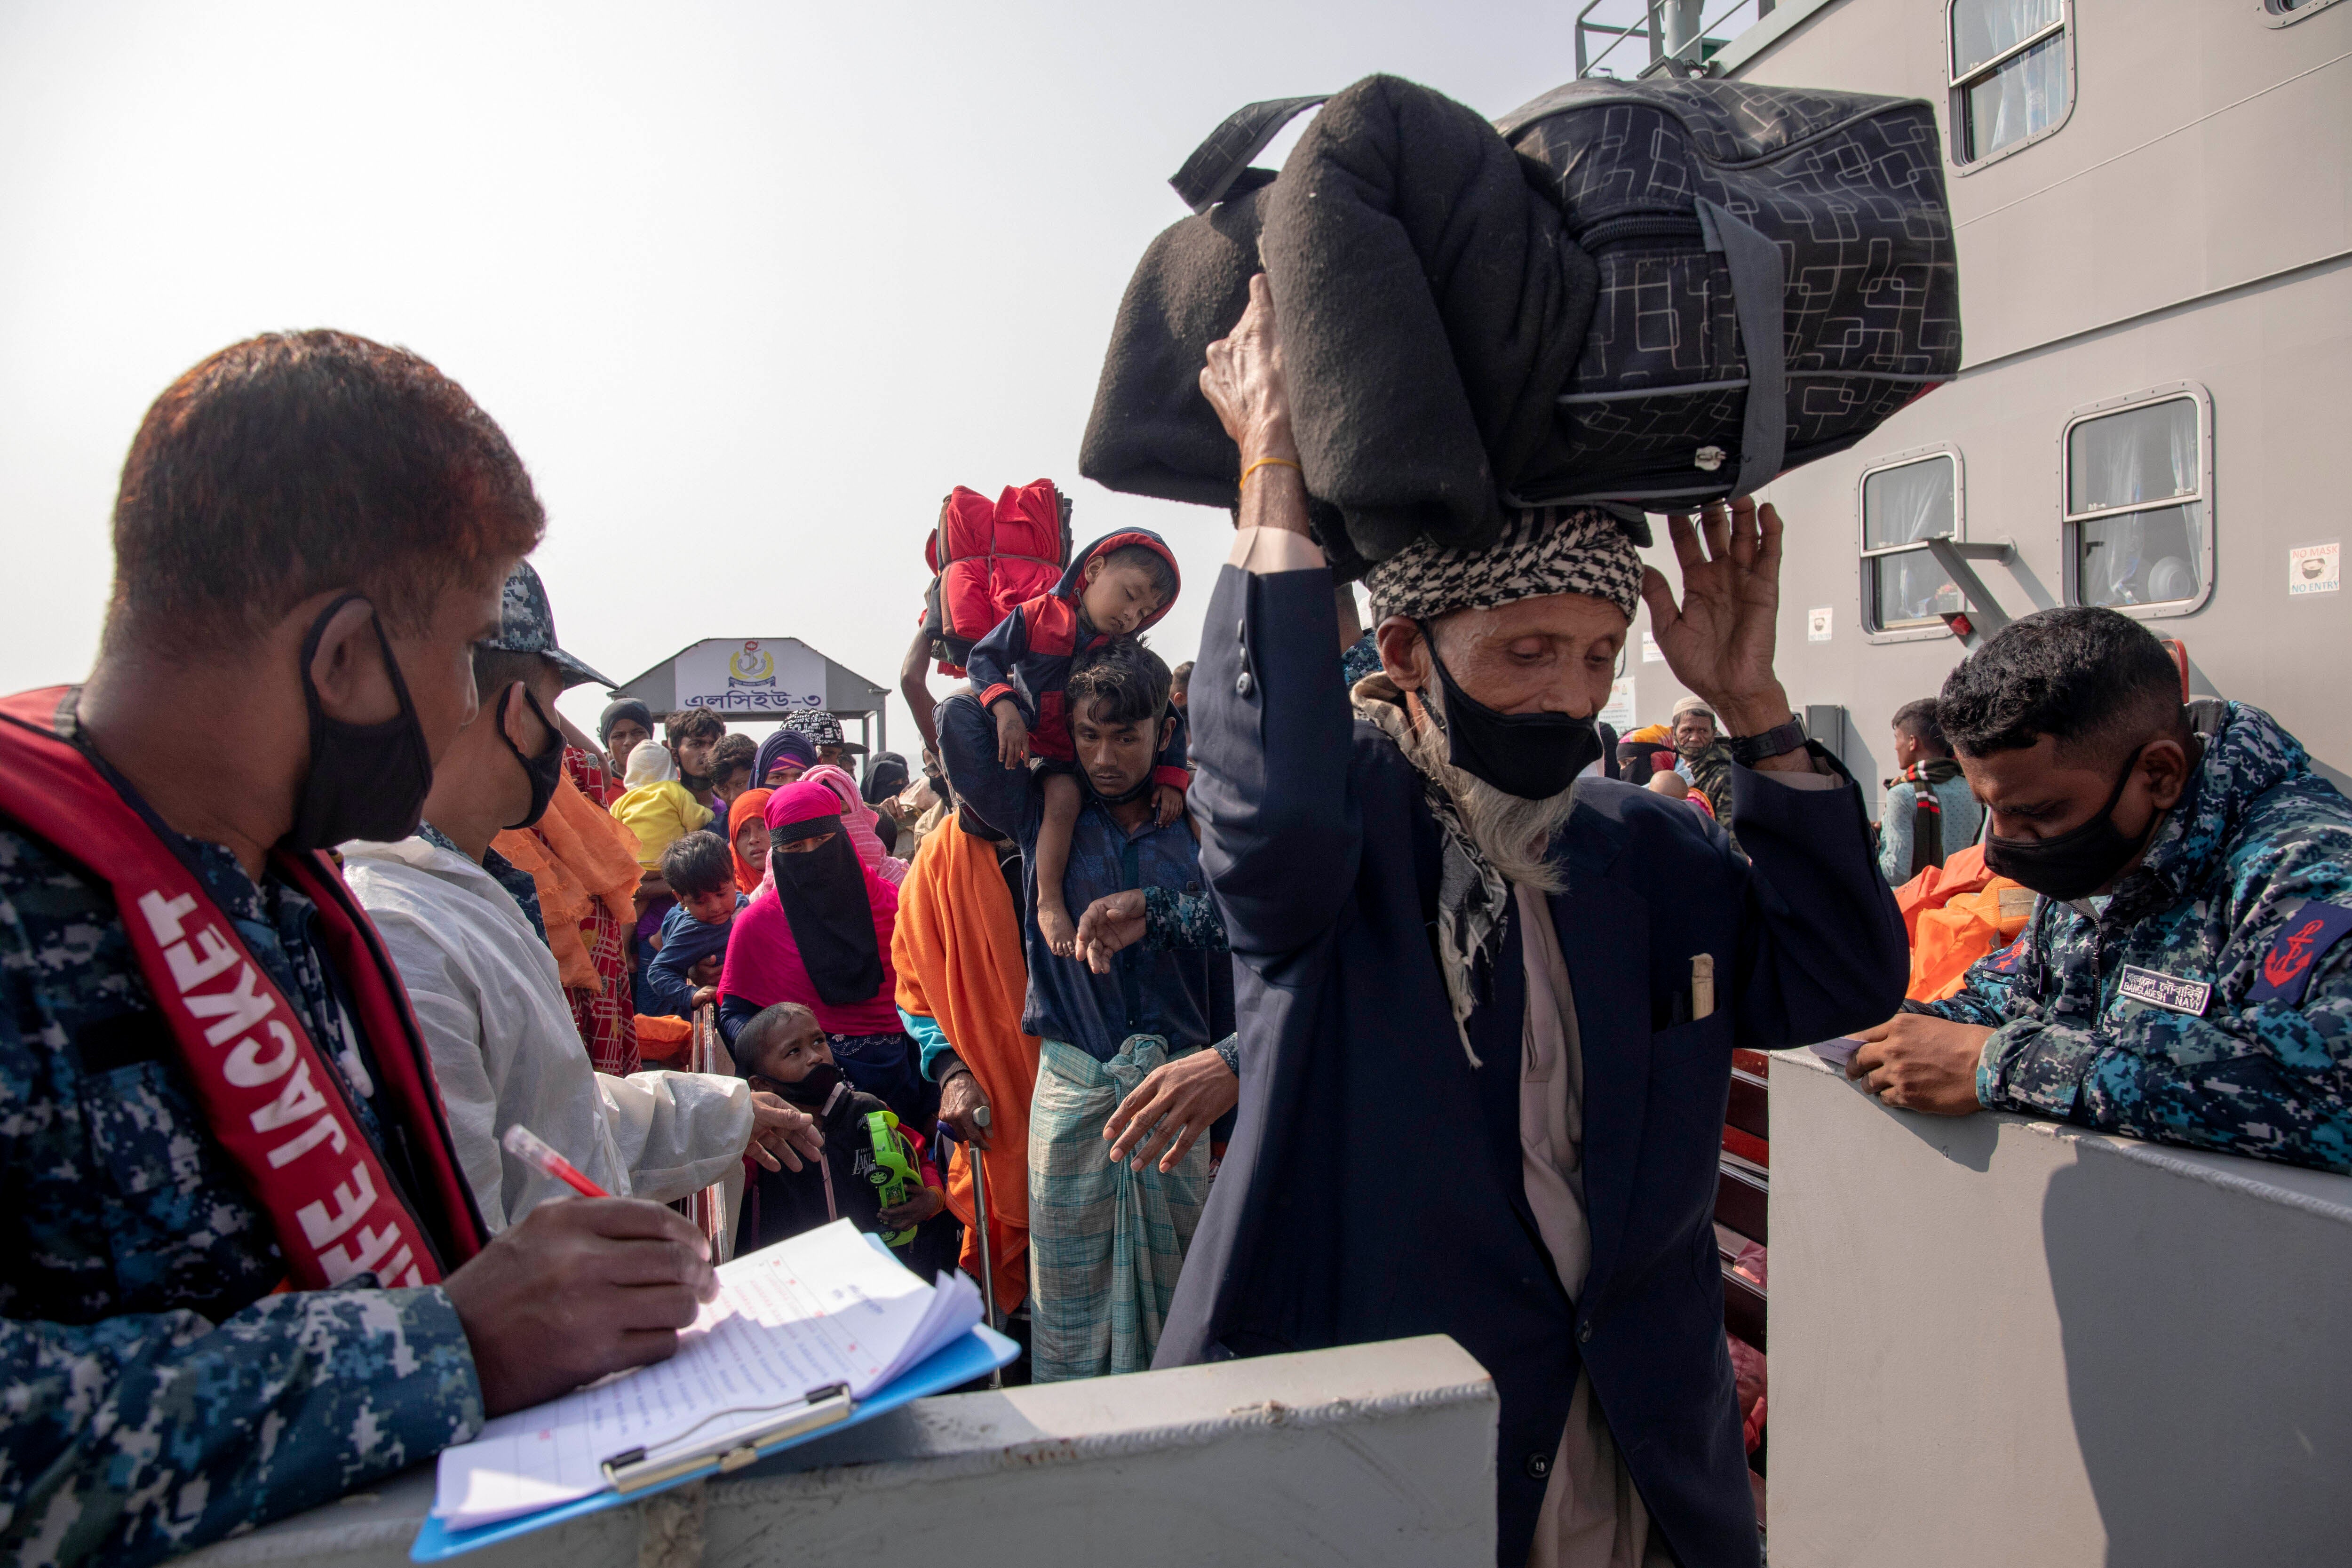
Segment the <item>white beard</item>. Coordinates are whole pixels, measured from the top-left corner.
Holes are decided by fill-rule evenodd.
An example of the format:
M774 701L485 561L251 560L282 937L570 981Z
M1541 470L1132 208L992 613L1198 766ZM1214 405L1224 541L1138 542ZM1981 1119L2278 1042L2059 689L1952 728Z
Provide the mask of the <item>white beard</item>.
M1508 882L1551 893L1565 891L1565 878L1543 858L1547 846L1572 812L1574 783L1549 797L1532 800L1512 795L1452 764L1447 759L1447 742L1433 725L1407 725L1403 750L1417 768L1442 785L1454 803L1464 828L1482 856ZM1443 697L1434 685L1421 691L1422 701L1444 720Z

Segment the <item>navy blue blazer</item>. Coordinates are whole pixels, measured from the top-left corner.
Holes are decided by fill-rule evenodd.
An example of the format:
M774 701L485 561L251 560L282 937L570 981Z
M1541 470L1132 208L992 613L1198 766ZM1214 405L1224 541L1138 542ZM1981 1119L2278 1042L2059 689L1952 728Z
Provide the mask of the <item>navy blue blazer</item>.
M1734 815L1751 866L1697 813L1629 785L1591 778L1549 853L1569 883L1549 903L1576 999L1584 1073L1583 1171L1593 1254L1580 1300L1566 1295L1524 1198L1517 1112L1525 984L1518 921L1512 921L1470 1024L1483 1069L1468 1066L1432 947L1440 846L1417 773L1391 740L1352 715L1340 683L1330 574L1323 569L1255 576L1226 567L1212 599L1190 696L1202 856L1236 955L1243 1085L1238 1121L1181 1279L1157 1355L1160 1366L1444 1331L1492 1372L1499 1389L1498 1563L1523 1563L1580 1365L1586 1370L1654 1521L1688 1568L1758 1562L1711 1217L1733 1050L1806 1044L1885 1019L1900 1006L1908 970L1904 928L1876 868L1857 789L1800 790L1737 770ZM1691 958L1716 958L1716 1011L1687 1020Z

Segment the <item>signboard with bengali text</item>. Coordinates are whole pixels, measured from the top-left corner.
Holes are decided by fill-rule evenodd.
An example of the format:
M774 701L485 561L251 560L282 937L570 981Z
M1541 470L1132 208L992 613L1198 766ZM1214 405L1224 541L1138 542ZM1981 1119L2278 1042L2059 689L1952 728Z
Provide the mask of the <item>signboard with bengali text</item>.
M748 710L779 716L824 708L827 664L823 656L794 641L777 639L709 639L680 653L674 661L677 707L703 706L720 710Z

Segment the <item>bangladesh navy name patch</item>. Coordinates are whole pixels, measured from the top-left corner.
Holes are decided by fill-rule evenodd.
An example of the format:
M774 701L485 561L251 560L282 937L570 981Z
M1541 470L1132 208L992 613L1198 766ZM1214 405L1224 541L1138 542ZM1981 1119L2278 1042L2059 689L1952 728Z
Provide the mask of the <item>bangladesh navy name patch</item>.
M2255 981L2245 995L2249 1003L2273 1001L2299 1006L2311 973L2321 957L2352 927L2352 909L2315 900L2306 901L2283 923L2263 960Z
M2202 1016L2210 1001L2212 988L2210 983L2187 979L2137 966L2126 965L2121 971L2118 988L2120 995L2147 1005L2191 1016Z

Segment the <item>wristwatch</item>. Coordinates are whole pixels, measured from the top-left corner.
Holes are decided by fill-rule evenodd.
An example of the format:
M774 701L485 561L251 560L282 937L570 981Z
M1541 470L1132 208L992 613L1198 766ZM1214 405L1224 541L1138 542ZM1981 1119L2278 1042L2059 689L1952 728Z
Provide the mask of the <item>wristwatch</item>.
M1792 716L1787 722L1757 735L1730 738L1728 746L1733 761L1740 765L1752 768L1761 761L1804 749L1808 739L1801 721Z

